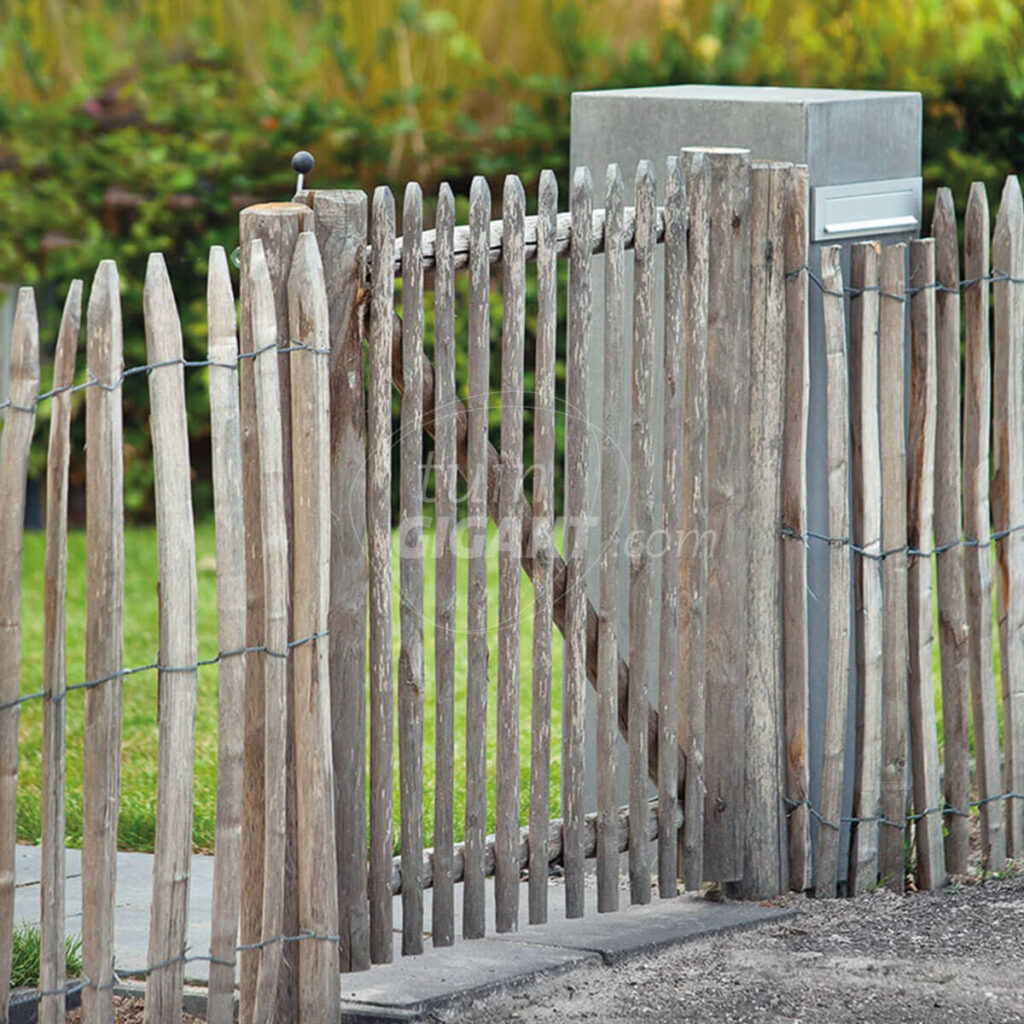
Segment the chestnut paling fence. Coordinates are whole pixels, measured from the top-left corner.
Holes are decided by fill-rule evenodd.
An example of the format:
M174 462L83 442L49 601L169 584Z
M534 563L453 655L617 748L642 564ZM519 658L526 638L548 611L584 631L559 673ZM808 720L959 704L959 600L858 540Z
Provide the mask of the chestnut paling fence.
M578 171L563 214L552 174L541 176L535 217L517 177L506 180L498 222L485 180L472 184L468 225L456 226L454 195L442 185L432 231L424 231L421 189L408 186L399 237L392 193L310 192L241 213L239 306L223 249L209 256L209 359L186 362L171 283L161 256L151 256L144 292L148 366L124 369L116 265L100 264L86 313L86 380L74 383L83 287L75 281L63 310L51 392L39 395L39 338L32 290L19 293L0 468L0 990L6 1015L13 917L18 712L25 700L44 701L41 970L40 1019L60 1021L67 990L81 987L86 1021L113 1021L116 849L122 686L137 671L160 677L158 816L146 992L149 1019L178 1020L186 963L209 960L208 1019L231 1022L237 976L242 1021L337 1018L341 972L393 959L393 895L401 894L403 956L487 932L486 876L494 875L494 929L508 931L547 919L551 865L563 866L565 914L584 915L584 862L596 857L598 911L618 909L620 854L627 850L630 902L715 880L752 899L794 888L834 897L840 876L842 823L851 826L846 892L904 884L905 839L912 840L919 885L933 888L967 867L969 820L976 814L987 868L1024 853L1024 214L1016 178L1007 179L990 248L986 193L975 185L968 199L962 268L951 194L939 191L932 238L901 245L857 244L844 282L837 246L809 267L805 168L753 162L745 151L686 150L668 162L660 208L651 164L638 166L632 207L616 167L596 199L589 175ZM152 665L124 667L121 381L136 371L149 375L158 520L160 653ZM210 950L187 949L194 715L200 663L219 671L219 770ZM184 372L209 371L217 551L219 655L200 662ZM19 691L22 528L28 455L37 404L52 402L47 485L44 689ZM89 584L86 681L68 683L64 664L67 474L72 391L86 393ZM64 706L84 689L83 980L64 979ZM819 805L809 802L806 552L812 544L829 545L828 697ZM829 533L806 528L809 289L822 292L827 366ZM584 813L584 697L588 683L597 690L597 814ZM424 695L431 689L435 714L433 848L424 849ZM423 545L425 434L434 439L433 547ZM847 714L857 720L853 815L842 807ZM520 697L530 692L528 793L520 794ZM465 733L456 744L456 646L465 644ZM555 494L556 408L565 408L565 485ZM935 605L941 653L941 766L932 667ZM494 803L488 807L488 701L496 702ZM531 467L524 464L525 370L533 371ZM458 560L467 562L466 631L456 632ZM601 395L593 395L591 336L601 319ZM502 293L500 351L490 351L492 290ZM424 617L424 563L434 558L433 622ZM631 424L628 474L612 440L621 421ZM556 372L560 302L566 313L564 390ZM393 573L398 572L400 657L392 659ZM549 817L553 762L560 760L561 818ZM587 588L589 531L598 533L597 587ZM628 609L619 609L619 552L628 554ZM498 607L487 607L488 558L499 566ZM603 304L595 309L592 260L603 253ZM465 381L457 372L456 323L466 324ZM399 517L392 517L392 445L398 446ZM552 707L561 688L561 751L553 750ZM456 843L456 788L465 793L464 841ZM520 625L533 616L533 650L521 656ZM522 870L528 875L528 922L518 920ZM533 585L533 608L519 607L521 572ZM536 291L527 310L526 263L536 262ZM500 444L489 441L488 415L500 407ZM552 679L554 642L563 644L564 675ZM555 507L564 508L563 551L556 550ZM424 628L434 628L434 663L425 663ZM558 260L569 259L568 294L559 291ZM396 728L401 816L393 806ZM654 534L709 542L648 545ZM497 662L489 665L487 628L498 631ZM488 517L498 525L497 555L486 545ZM628 738L628 761L616 764L617 732ZM628 806L617 806L618 776L628 778ZM664 293L657 302L655 260L664 260ZM906 323L912 340L909 379L903 374ZM500 361L500 391L491 393L491 360ZM588 457L588 431L602 438L597 458ZM393 388L401 394L400 425L392 424Z

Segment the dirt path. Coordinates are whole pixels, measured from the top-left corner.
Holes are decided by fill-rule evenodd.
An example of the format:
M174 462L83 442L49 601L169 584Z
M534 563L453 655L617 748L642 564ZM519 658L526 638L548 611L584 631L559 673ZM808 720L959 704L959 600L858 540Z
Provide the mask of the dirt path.
M799 909L799 916L783 923L677 947L658 956L610 967L589 966L516 992L490 998L469 1009L437 1018L444 1021L491 1022L501 1021L716 1022L967 1022L973 1024L1024 1022L1024 873L999 880L954 882L941 892L899 896L883 890L855 900L817 901L795 896L784 901Z

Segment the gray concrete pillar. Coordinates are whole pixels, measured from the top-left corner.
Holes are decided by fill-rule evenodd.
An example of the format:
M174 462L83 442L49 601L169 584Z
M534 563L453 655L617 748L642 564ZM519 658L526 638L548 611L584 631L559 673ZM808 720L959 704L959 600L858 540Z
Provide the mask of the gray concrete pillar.
M606 165L617 161L626 184L627 203L632 204L633 178L638 159L652 159L659 179L659 202L663 201L666 158L688 145L749 148L753 157L807 164L811 194L809 265L818 277L822 245L842 242L844 273L848 273L851 242L879 238L887 245L918 236L921 212L921 98L919 93L792 89L685 85L659 88L584 92L572 96L570 167L589 166L595 185L595 208L603 205ZM812 545L808 553L811 800L819 803L826 694L828 551L823 545ZM828 533L826 450L826 386L821 293L810 286L810 386L808 460L808 526L813 532ZM603 257L594 258L595 315L592 346L591 423L601 424ZM587 752L587 809L596 808L596 696L588 691ZM856 692L855 661L851 656L851 686L844 815L852 808ZM628 302L624 320L623 396L629 397L631 317ZM597 605L597 536L593 536L587 589ZM596 510L600 468L600 443L591 445L591 486ZM622 802L627 802L626 747L620 740L618 760ZM628 577L622 558L622 636L628 628ZM626 468L629 461L629 409L622 418L621 444ZM660 396L650 418L660 447ZM631 294L632 274L627 258L626 294ZM847 835L841 841L844 878ZM660 265L657 290L664 289Z

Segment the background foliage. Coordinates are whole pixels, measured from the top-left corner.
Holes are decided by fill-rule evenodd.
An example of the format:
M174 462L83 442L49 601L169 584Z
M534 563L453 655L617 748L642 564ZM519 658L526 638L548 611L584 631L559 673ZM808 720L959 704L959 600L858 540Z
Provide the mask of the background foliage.
M124 295L127 365L145 362L140 289L147 252L161 249L168 259L182 310L189 356L203 356L206 252L213 243L235 248L238 210L251 202L290 196L293 180L287 158L299 146L313 149L319 162L312 184L370 189L379 182L422 181L428 194L445 178L463 195L474 172L489 176L497 203L503 173L518 172L530 188L545 165L556 169L566 195L570 94L574 89L695 82L917 89L925 96L925 171L928 185L949 184L963 201L970 180L985 180L994 200L1003 175L1015 169L1024 150L1024 30L1019 3L1008 0L582 0L381 0L374 4L319 0L0 0L0 282L38 284L46 339L53 339L66 285L74 275L89 280L100 258L117 258ZM140 521L153 516L146 383L137 376L126 387L126 503ZM189 374L197 506L209 508L205 381L200 373ZM47 410L42 409L34 472L41 471Z

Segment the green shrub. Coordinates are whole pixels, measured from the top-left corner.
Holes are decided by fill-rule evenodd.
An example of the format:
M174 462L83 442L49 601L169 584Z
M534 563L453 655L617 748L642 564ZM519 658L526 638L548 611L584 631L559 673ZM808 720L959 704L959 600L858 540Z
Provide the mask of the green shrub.
M681 81L921 89L925 98L924 164L929 194L937 184L950 184L962 203L971 179L986 181L992 200L1024 147L1024 29L1010 0L898 3L706 0L639 0L588 5L572 0L516 5L515 16L481 18L468 0L393 0L342 16L341 6L292 0L241 16L232 4L184 3L172 6L193 21L176 26L169 5L143 0L111 5L104 0L39 5L20 0L0 0L0 145L0 281L38 285L44 343L52 346L61 304L71 277L90 279L100 258L116 258L122 280L126 365L146 363L140 290L149 251L165 252L181 310L187 358L205 355L205 269L210 245L236 246L238 210L249 202L289 198L294 180L287 160L299 146L314 150L318 163L311 185L364 188L418 177L429 196L442 178L464 196L474 173L488 176L498 208L502 175L516 171L531 190L543 166L557 171L564 204L568 178L569 96L574 89L655 85ZM147 383L137 375L125 384L125 480L127 513L139 522L153 519ZM190 372L187 383L197 510L208 515L211 498L205 376ZM84 416L75 417L72 488L84 484ZM48 409L42 406L31 472L38 480L43 468ZM63 27L47 25L44 12L56 6L68 16Z

